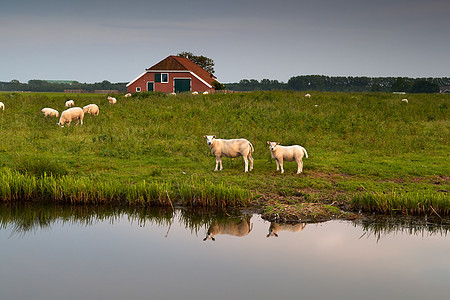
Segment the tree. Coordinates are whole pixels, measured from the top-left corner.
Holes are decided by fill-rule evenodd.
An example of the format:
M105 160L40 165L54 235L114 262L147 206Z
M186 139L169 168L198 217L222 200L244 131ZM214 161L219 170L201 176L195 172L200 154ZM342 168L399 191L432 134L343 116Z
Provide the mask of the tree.
M211 74L215 74L214 65L214 61L211 59L207 57L201 55L199 56L194 55L190 52L183 51L183 52L177 54L177 56L183 57L187 58L198 65Z
M413 93L438 93L440 89L438 84L434 83L424 80L416 80L411 87L410 92Z

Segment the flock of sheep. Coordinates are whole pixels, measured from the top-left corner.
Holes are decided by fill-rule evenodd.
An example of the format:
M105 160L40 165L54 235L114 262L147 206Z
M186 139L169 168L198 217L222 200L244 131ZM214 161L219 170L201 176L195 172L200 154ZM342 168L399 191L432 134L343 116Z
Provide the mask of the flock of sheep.
M62 127L67 123L69 127L72 121L77 121L76 126L80 123L83 125L83 120L85 115L88 114L92 116L98 116L99 112L99 107L95 104L90 104L83 107L84 108L78 107L74 107L75 104L73 100L69 100L65 102L65 106L67 109L62 112L58 123L57 124ZM59 117L59 112L55 109L46 107L40 111L47 117ZM108 100L111 105L117 103L117 99L113 97L108 96Z

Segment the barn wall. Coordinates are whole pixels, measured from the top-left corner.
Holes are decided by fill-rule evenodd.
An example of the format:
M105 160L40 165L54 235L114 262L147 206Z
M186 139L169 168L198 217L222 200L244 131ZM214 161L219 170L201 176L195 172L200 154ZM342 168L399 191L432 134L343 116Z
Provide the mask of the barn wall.
M140 87L142 92L147 91L147 81L154 82L154 91L168 93L174 92L174 78L191 78L191 91L203 92L205 91L212 92L212 90L201 81L197 78L188 72L167 72L169 75L169 82L165 83L155 82L155 73L151 72L147 72L139 78L129 86L128 85L127 91L131 93L135 93L137 87Z

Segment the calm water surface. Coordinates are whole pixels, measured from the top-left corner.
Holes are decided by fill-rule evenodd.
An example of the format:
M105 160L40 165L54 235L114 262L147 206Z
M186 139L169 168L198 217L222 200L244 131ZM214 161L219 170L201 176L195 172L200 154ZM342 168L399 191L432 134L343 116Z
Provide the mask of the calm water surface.
M389 219L373 222L332 221L323 223L292 226L278 225L262 220L259 215L238 216L199 212L154 210L90 209L83 207L0 207L0 299L313 299L450 299L450 240L448 223L435 224L406 220L399 222Z

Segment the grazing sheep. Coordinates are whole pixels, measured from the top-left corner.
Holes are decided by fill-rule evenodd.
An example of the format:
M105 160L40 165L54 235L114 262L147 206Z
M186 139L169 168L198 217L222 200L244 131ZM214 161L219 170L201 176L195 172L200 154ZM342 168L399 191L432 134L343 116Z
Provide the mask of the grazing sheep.
M61 113L61 116L59 122L57 123L60 127L64 127L64 123L68 123L68 127L72 121L77 120L76 126L80 121L82 126L83 124L84 113L81 107L74 107L66 110Z
M3 102L0 102L0 110L1 108L4 112L5 109L5 106Z
M306 226L307 225L303 223L289 224L283 224L272 222L271 223L269 228L269 232L266 237L268 237L273 236L278 237L278 232L280 231L284 231L299 232L303 230Z
M55 117L59 117L59 112L57 110L50 108L44 108L40 111L45 114L43 115L46 117L50 116Z
M65 102L65 107L69 107L67 108L74 106L75 104L73 100L69 100Z
M177 93L173 92L169 94L175 96L176 94Z
M215 235L221 235L223 234L241 237L248 235L251 231L253 226L250 222L251 216L246 215L243 219L230 219L225 223L220 222L220 224L216 221L210 226L207 232L206 236L202 241L210 240L215 241Z
M99 107L95 104L91 104L84 106L83 109L84 114L90 114L92 116L97 116L99 113Z
M401 100L403 103L408 103L408 100L405 98Z
M306 93L304 97L309 98L311 98L311 96L308 92L307 95Z
M199 92L196 91L192 92L192 95L198 95L198 93Z
M115 104L117 101L117 99L113 97L108 96L107 98L110 104Z
M204 95L206 95L210 93L208 91L204 91L203 94Z
M125 97L131 97L133 95L131 93L127 93L126 95L125 93Z
M212 154L216 155L216 165L214 171L218 171L218 166L220 163L220 170L224 169L223 168L222 163L222 156L227 157L235 158L236 157L242 156L244 160L245 164L245 172L249 172L248 165L248 161L250 161L250 172L253 168L253 158L251 154L254 150L253 146L248 140L244 139L232 139L228 140L224 139L216 139L214 135L203 136L206 138L207 142L211 149Z
M298 165L297 175L301 173L303 168L303 164L302 159L304 155L308 158L308 155L306 149L298 145L288 146L282 146L278 144L280 143L275 142L271 142L267 141L267 144L269 144L269 150L270 148L272 158L276 159L277 171L281 168L281 173L284 173L283 161L296 161Z

